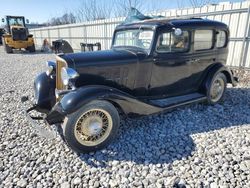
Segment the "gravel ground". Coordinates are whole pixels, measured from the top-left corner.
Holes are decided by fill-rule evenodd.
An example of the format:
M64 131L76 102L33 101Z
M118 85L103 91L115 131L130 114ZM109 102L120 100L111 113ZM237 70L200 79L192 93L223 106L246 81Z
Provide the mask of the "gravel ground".
M104 150L93 153L78 156L69 149L59 136L54 140L47 140L34 134L22 112L22 105L19 98L23 95L32 95L32 85L35 75L44 69L44 62L55 57L51 54L35 54L21 53L6 55L0 46L0 63L1 67L0 76L0 106L1 110L0 117L0 187L74 187L158 187L205 187L209 188L224 187L250 187L250 73L244 73L245 80L235 88L228 88L224 105L208 106L200 104L182 108L173 112L150 116L134 120L129 119L123 121L117 138L114 143Z

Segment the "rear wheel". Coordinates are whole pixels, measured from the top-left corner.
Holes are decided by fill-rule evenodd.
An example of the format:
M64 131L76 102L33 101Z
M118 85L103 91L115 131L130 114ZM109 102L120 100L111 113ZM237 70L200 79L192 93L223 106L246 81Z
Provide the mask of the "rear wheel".
M85 153L98 150L108 145L115 137L117 133L119 126L120 120L118 112L114 106L110 103L105 101L94 101L84 106L77 111L67 116L63 125L63 134L66 141L71 148L77 152L81 153Z
M35 45L33 43L33 45L26 48L26 50L32 53L36 51L35 49Z
M215 104L223 101L224 96L226 89L227 81L226 77L222 72L215 74L213 78L210 86L207 91L207 95L208 103L211 104Z
M11 47L7 44L5 42L4 38L2 38L2 42L5 50L7 54L8 53L9 55L9 53L13 53L13 51Z

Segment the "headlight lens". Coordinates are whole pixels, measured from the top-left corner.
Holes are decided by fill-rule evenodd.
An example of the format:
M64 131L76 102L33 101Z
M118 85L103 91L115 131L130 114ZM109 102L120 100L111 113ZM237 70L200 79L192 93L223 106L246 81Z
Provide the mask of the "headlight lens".
M56 64L55 62L49 61L47 63L46 61L46 66L47 70L46 68L46 73L48 76L52 74L53 70L55 70Z
M61 77L63 84L63 85L67 86L69 82L69 76L68 76L66 68L62 68L61 71Z
M53 71L53 67L52 66L48 66L46 72L46 73L48 76L51 75L52 71Z
M63 85L67 86L68 85L70 80L72 80L76 79L79 75L75 70L71 68L67 68L63 67L61 70L61 77L63 84Z

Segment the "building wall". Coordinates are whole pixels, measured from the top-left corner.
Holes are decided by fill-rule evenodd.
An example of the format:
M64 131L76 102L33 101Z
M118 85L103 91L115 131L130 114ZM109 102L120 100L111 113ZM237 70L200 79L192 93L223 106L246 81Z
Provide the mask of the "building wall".
M250 67L250 49L249 45L250 41L250 1L243 1L245 2L231 3L227 3L216 5L211 5L198 8L194 8L175 10L167 10L150 13L153 15L161 15L165 16L169 18L176 17L200 17L213 20L221 21L225 23L229 26L230 30L230 37L229 52L227 64L230 66L239 66ZM109 49L111 45L112 38L113 32L115 28L124 18L113 18L102 20L93 21L66 25L48 27L33 29L29 30L34 36L37 48L42 45L42 41L46 38L51 42L58 39L63 39L68 41L76 52L81 50L80 44L81 42L88 43L93 43L100 42L103 49Z

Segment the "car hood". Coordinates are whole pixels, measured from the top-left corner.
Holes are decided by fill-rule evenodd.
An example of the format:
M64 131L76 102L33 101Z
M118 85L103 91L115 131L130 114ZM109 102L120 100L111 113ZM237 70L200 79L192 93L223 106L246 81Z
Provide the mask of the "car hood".
M94 66L103 65L107 63L109 64L116 63L125 63L133 61L137 61L138 59L139 58L146 55L145 53L138 53L134 51L130 50L122 50L113 49L109 50L98 51L86 52L79 53L63 54L59 56L64 59L65 59L68 64L68 66L76 69L85 66Z

